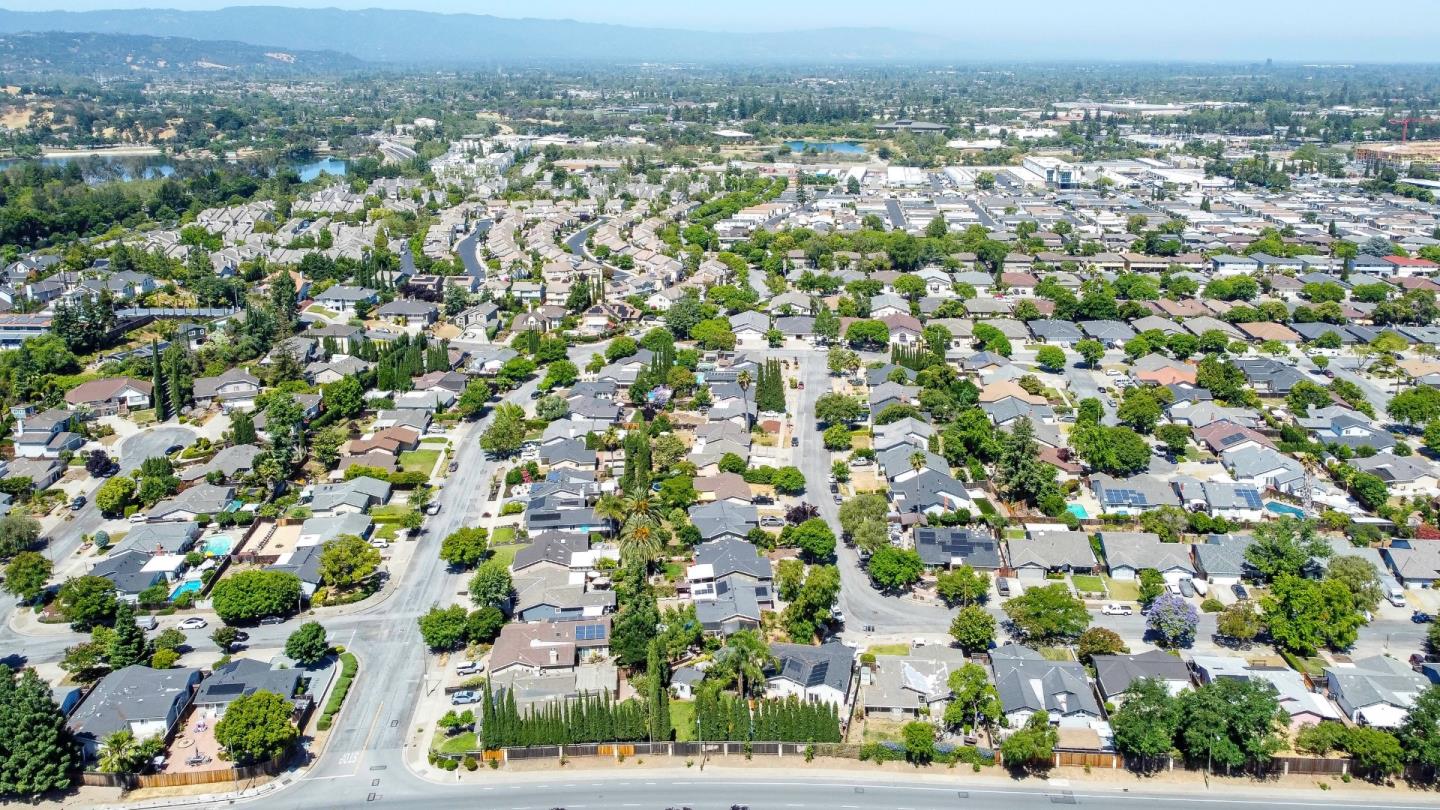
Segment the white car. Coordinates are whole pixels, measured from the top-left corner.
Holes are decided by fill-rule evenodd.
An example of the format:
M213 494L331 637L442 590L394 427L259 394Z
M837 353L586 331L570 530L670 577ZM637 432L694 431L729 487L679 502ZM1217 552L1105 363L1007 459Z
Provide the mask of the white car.
M1112 368L1105 370L1105 376L1116 377L1121 376L1123 372L1117 369Z
M374 539L370 541L370 545L375 548L381 550L388 549L390 544L385 539Z
M204 618L198 617L190 617L181 621L178 626L180 630L196 630L205 628L208 623Z
M1133 614L1133 608L1128 605L1117 603L1110 603L1103 606L1102 611L1103 615L1122 615L1127 616Z

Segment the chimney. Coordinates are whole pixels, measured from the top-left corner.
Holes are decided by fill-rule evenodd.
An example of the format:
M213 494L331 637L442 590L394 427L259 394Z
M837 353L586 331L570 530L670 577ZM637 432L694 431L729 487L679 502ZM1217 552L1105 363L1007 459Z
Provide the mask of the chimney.
M558 650L553 648L549 650L549 661L552 666L558 664Z

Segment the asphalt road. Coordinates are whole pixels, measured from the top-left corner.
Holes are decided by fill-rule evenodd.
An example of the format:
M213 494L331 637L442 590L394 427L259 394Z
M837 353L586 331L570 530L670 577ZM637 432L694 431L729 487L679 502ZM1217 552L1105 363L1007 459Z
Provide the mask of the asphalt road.
M1263 788L1245 792L1227 790L1174 792L1114 788L1025 783L1008 784L992 779L897 778L892 774L871 776L833 773L810 778L789 774L686 771L680 779L665 771L617 775L612 772L564 771L538 779L536 774L499 775L451 784L425 782L411 775L386 771L361 774L362 802L385 808L425 808L471 805L496 810L585 810L589 808L689 808L693 810L727 810L737 805L760 810L779 808L946 810L961 807L977 810L1020 810L1065 805L1136 809L1157 803L1178 808L1333 808L1393 808L1403 810L1428 806L1424 799L1369 793L1348 798L1320 798L1318 792ZM264 798L267 807L314 809L354 807L356 803L335 795L344 782L304 782Z
M168 448L178 446L187 447L195 441L197 435L193 429L177 425L168 425L150 428L126 438L119 445L119 464L122 472L135 471L147 458L165 456Z
M585 246L586 241L591 231L608 220L603 217L567 237L564 242L572 255L589 259L593 258Z

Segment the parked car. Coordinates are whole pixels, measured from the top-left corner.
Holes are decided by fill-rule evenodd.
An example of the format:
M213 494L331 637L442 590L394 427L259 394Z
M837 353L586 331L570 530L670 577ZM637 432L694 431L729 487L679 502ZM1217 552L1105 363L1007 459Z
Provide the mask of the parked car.
M451 461L448 465L448 472L452 473L457 471L459 466L457 461Z
M791 448L798 447L799 442L797 437L792 436L790 442Z
M1187 598L1194 596L1196 592L1191 579L1186 578L1180 580L1178 584L1181 594Z
M385 539L377 538L370 540L370 545L375 548L381 550L388 549L390 544Z
M144 630L149 631L157 629L158 625L158 621L155 616L151 615L136 616L136 624Z
M834 623L842 625L845 623L845 616L843 611L837 608L836 609L832 609L831 618Z
M767 515L760 518L759 524L764 527L780 527L784 525L783 519L779 517L771 515Z
M456 666L456 673L459 675L472 675L477 674L483 671L483 666L478 661L464 661Z
M1102 611L1103 615L1118 615L1127 616L1133 614L1133 609L1130 605L1118 603L1109 603L1103 606Z
M178 626L183 630L196 630L205 628L208 623L203 617L188 617L180 622Z
M546 393L542 390L538 389L531 392L529 398L533 400L537 400L543 397Z
M1111 377L1117 377L1122 376L1123 372L1117 369L1112 368L1104 370L1105 375Z
M452 694L451 699L452 705L465 705L478 703L480 698L479 693L473 690L462 690Z
M1009 582L1007 578L1002 577L997 579L996 584L997 594L1002 597L1009 597L1011 593Z
M441 510L441 504L437 502L432 502L426 506L425 513L432 516L438 514Z
M276 625L283 624L286 620L285 616L272 615L261 618L258 623L261 625Z
M1413 623L1420 624L1429 623L1433 621L1433 618L1431 614L1417 610L1412 613L1411 619Z
M842 504L843 500L842 496L837 492L833 497L833 499L835 504Z
M87 501L86 497L83 495L78 495L70 502L70 509L73 511L77 511L81 509L86 505Z
M1237 582L1231 585L1231 590L1238 600L1239 599L1243 600L1248 598L1248 593L1243 584Z

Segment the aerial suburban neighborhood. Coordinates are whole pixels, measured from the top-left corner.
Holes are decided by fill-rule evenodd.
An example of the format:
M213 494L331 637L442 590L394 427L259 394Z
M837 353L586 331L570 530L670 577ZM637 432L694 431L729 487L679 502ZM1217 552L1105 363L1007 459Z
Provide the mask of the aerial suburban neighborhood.
M1300 62L1092 65L1062 78L1043 62L992 70L936 54L888 64L881 35L854 44L856 63L713 56L740 43L718 33L691 59L589 23L572 23L644 63L629 70L576 46L575 64L505 57L486 73L448 50L474 16L394 18L389 48L356 53L317 34L308 50L257 33L311 25L307 9L245 11L256 31L222 43L187 26L244 11L176 12L161 36L134 30L130 11L0 17L0 397L0 797L70 807L214 806L257 800L289 806L833 806L870 788L875 807L932 806L918 791L985 790L1025 805L1105 800L1408 806L1433 802L1440 752L1440 129L1434 66ZM388 15L326 10L364 42ZM434 33L433 54L411 40L418 19Z

